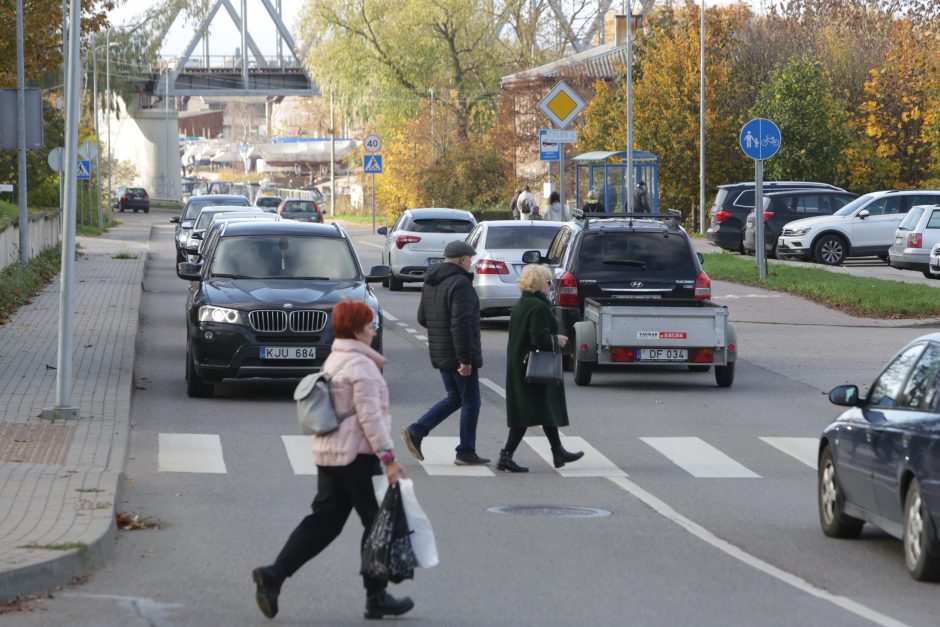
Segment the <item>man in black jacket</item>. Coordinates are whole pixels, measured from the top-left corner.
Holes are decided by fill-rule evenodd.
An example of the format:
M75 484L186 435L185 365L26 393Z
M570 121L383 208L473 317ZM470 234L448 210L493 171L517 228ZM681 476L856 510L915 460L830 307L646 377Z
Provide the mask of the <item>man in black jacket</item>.
M402 429L402 437L410 452L420 461L424 460L421 445L422 439L448 416L460 409L460 441L456 451L455 465L486 465L490 460L477 456L475 447L476 431L481 404L478 371L482 364L479 300L472 285L473 276L470 270L475 250L463 241L452 241L444 249L445 262L432 266L426 274L417 316L418 322L427 329L431 365L440 371L447 395L410 426Z

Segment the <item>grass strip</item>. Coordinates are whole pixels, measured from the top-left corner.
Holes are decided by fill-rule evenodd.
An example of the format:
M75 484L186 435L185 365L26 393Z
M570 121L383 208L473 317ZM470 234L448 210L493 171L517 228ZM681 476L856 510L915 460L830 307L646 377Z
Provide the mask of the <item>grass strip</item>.
M333 221L354 223L355 224L372 224L372 218L371 214L367 215L349 214L337 214L333 216L329 216L326 212L323 217L325 223L329 223ZM389 222L388 221L384 214L376 213L376 227L384 225Z
M8 322L12 313L22 306L30 302L34 296L42 290L60 271L61 257L61 250L58 246L42 253L25 264L18 262L11 264L0 271L0 325Z
M930 318L940 316L940 290L931 286L847 275L809 267L798 267L772 263L768 264L768 275L765 281L760 281L757 266L754 260L727 253L710 253L704 255L704 269L711 279L756 286L767 289L790 293L855 316L884 319Z

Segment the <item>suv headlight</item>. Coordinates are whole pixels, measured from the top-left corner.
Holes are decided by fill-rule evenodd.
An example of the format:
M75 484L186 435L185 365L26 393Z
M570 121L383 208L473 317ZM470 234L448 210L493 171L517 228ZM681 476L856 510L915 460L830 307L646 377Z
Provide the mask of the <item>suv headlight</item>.
M177 236L177 240L181 245L186 243L189 236L189 231L181 229Z
M201 306L199 310L199 322L210 322L236 324L242 324L242 318L240 312L234 309L211 306Z
M791 235L796 237L805 236L811 229L811 227L802 227L791 230Z

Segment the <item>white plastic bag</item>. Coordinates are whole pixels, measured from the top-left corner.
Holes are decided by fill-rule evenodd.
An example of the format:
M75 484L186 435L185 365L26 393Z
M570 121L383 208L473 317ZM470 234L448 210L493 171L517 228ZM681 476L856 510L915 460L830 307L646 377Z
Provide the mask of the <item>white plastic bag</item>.
M413 551L416 557L418 565L423 568L432 568L438 564L439 560L436 543L430 521L416 498L413 481L409 479L399 479L400 491L408 525L412 533L410 537ZM388 488L388 481L385 474L372 476L372 480L377 501L381 503Z

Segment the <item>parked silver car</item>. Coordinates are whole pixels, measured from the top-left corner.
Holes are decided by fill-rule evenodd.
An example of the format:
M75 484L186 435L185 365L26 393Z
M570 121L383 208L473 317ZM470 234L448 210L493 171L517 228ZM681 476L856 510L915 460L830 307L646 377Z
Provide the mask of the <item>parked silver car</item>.
M928 259L931 251L940 241L940 204L933 205L921 205L912 207L900 224L894 234L893 244L889 250L889 264L895 268L921 271L927 278L934 278L928 268Z
M529 250L539 250L544 257L552 240L564 222L496 220L480 222L468 236L466 241L475 248L473 285L480 301L481 317L508 315L520 296L520 291L516 284L523 266L522 255Z
M933 247L933 248L930 254L928 262L928 270L930 278L940 280L940 242Z
M404 282L422 281L429 266L444 261L443 250L447 243L456 240L464 239L477 223L472 213L462 210L443 208L406 209L391 228L383 226L377 229L378 233L386 236L382 251L382 263L391 266L392 274L384 283L391 291L401 291Z

